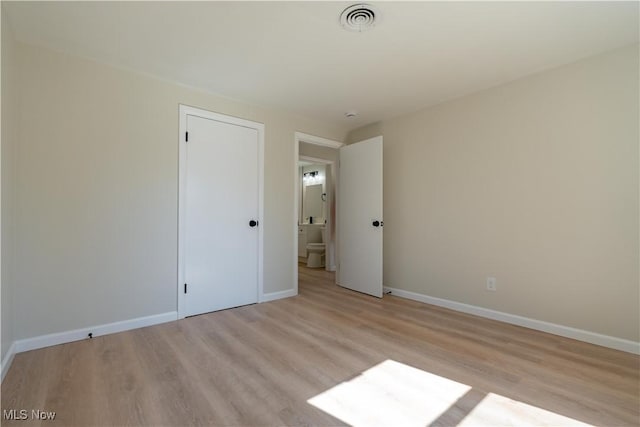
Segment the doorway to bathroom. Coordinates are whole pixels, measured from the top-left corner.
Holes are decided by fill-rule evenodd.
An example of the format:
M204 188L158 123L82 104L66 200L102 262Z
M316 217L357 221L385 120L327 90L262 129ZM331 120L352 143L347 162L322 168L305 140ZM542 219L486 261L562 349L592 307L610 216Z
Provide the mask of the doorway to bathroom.
M298 269L304 269L305 273L321 271L334 276L334 283L345 288L381 298L383 287L383 137L377 136L345 146L341 143L300 133L295 133L295 159L296 171L294 208L296 223L294 241L294 282L298 293ZM324 173L325 178L331 178L330 190L325 189L325 181L319 182ZM307 232L314 237L307 238Z
M296 133L295 152L296 169L295 190L295 209L296 227L294 241L296 245L295 258L295 281L297 285L300 270L304 270L306 274L315 272L334 275L336 270L337 252L336 214L338 173L337 168L338 150L343 144L339 142L301 133Z
M335 216L334 163L328 160L301 155L298 164L298 174L300 201L298 224L298 261L304 263L310 268L323 268L329 271L335 271L335 254L333 242L335 234Z

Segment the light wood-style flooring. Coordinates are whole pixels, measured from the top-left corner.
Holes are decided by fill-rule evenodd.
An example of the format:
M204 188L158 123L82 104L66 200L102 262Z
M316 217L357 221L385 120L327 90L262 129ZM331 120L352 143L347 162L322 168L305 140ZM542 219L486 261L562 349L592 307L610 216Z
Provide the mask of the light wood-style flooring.
M343 416L352 409L348 400L361 398L360 404L375 414L384 405L365 389L376 385L375 379L362 375L388 365L406 367L417 375L387 377L388 389L380 390L392 406L408 404L394 394L400 389L429 391L429 385L415 383L428 378L438 379L432 396L413 403L437 414L421 424L443 425L504 423L537 425L547 422L549 413L587 424L608 426L639 425L639 360L637 356L391 296L379 300L334 286L332 273L309 269L300 264L300 296L207 314L179 321L18 354L2 385L2 409L38 409L57 412L55 421L2 421L2 425L124 426L197 425L261 426L282 425L345 425L365 415ZM327 392L329 401L334 390L339 408L330 415L307 401ZM448 403L443 399L448 383L467 386L465 394ZM354 386L352 394L339 395L340 387ZM397 415L399 419L422 408L410 408ZM499 403L491 409L488 397L497 395ZM414 382L403 387L393 381ZM501 408L512 415L505 420Z

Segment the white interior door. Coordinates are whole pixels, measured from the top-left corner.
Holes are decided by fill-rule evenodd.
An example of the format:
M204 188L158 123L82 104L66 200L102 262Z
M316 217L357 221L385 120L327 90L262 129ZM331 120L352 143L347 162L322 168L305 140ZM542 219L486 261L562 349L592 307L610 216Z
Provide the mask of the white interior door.
M256 129L207 118L187 115L186 170L184 188L184 266L185 297L184 314L187 316L254 303L258 302L258 223L259 211L259 160L258 133Z
M383 228L383 138L381 136L345 146L340 149L338 217L338 249L339 263L337 281L340 286L382 298Z

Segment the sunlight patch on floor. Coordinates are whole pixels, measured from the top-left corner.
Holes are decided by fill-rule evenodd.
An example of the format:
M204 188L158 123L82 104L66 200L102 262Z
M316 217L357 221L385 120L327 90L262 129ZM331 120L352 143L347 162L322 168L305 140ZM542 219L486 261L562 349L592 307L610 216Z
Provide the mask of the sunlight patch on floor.
M484 393L464 384L391 360L386 360L355 377L311 398L306 402L352 426L420 426L431 425L488 426L539 426L543 425L566 426L584 426L589 425L564 416L492 393Z
M424 426L436 419L472 387L391 360L387 360L363 372L356 378L338 385L308 400L310 404L351 425L374 426L378 425L393 426Z
M588 426L590 425L578 421L546 410L504 397L500 395L490 393L457 425L462 426L520 426L524 427L529 426Z

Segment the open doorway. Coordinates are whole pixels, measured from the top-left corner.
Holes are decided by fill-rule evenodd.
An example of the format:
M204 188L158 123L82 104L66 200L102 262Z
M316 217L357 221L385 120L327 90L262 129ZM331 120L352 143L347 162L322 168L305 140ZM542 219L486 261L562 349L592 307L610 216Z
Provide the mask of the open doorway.
M308 279L317 276L326 279L328 275L334 276L337 263L337 232L336 228L338 167L338 150L343 144L339 142L301 133L296 133L295 148L295 212L296 224L294 240L295 248L295 284L299 282L299 273Z

